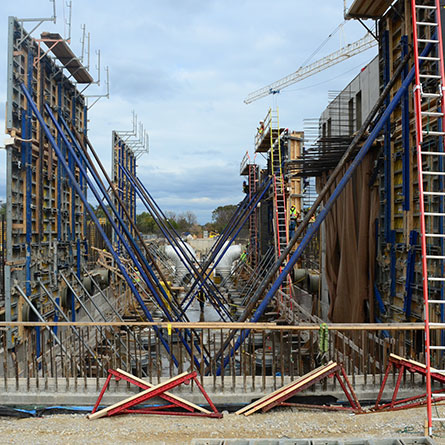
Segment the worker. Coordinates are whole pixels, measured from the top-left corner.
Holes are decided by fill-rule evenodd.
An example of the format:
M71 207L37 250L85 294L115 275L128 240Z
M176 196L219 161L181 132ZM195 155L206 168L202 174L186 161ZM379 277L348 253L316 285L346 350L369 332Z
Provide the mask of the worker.
M240 261L244 263L246 262L247 258L247 254L246 250L243 250L243 251L240 257Z
M292 239L293 236L296 228L296 225L298 217L298 213L295 206L293 204L290 209L289 220L289 239Z
M135 284L139 284L141 280L140 272L139 272L138 268L135 268L134 276L134 280Z
M258 129L257 129L259 134L261 135L264 131L265 127L264 126L264 121L260 121Z
M205 294L203 290L202 289L198 292L197 297L199 302L200 308L200 322L204 321L204 312L205 298Z
M249 194L249 189L248 185L246 181L243 181L243 193L248 194Z

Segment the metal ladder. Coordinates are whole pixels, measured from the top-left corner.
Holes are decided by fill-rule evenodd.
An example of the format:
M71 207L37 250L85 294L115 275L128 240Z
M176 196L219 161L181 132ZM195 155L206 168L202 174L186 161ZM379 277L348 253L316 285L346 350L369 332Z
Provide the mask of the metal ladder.
M275 134L277 139L275 141L272 125L270 131L271 166L274 184L274 208L276 239L276 250L277 258L280 257L282 252L286 247L289 241L288 236L287 212L285 194L285 189L282 165L281 142L281 137L277 110L276 118L277 130Z
M436 353L443 357L444 348L442 330L431 333L430 328L445 328L444 317L445 302L443 298L444 270L444 259L443 244L445 236L443 228L444 215L443 198L445 194L443 184L445 173L444 167L445 155L443 144L445 124L443 109L444 76L443 55L439 0L411 0L415 75L414 101L415 111L420 216L425 332L425 350L427 374L426 383L428 430L432 436L432 421L444 421L445 418L432 417L432 403L431 362L436 359ZM440 323L436 322L438 315L440 315Z

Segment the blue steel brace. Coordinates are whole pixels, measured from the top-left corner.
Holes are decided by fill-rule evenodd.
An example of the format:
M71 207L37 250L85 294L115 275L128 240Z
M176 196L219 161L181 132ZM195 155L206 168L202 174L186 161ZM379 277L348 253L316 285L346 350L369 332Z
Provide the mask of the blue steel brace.
M232 218L233 220L228 230L224 230L224 237L220 240L218 240L219 245L213 252L211 256L207 258L203 270L206 271L211 262L215 260L220 251L224 246L227 240L236 228L240 222L242 218L246 215L246 211L250 217L250 215L256 207L260 201L258 198L259 194L255 193L241 212L237 212L237 218ZM242 228L242 225L233 238L224 250L217 261L214 266L211 270L207 275L206 279L208 278L215 267L219 262L227 249L236 237ZM190 288L189 293L185 297L181 305L187 300L193 291L198 282L196 279ZM271 178L267 184L266 182L265 188L260 195L262 197L272 182ZM198 290L201 288L202 284Z
M100 198L99 194L84 169L84 176L93 193L105 212L107 218L118 235L120 240L127 251L133 262L139 270L141 275L157 302L159 306L163 311L169 321L174 321L169 313L162 300L146 275L144 270L141 266L130 247L126 242L121 232L117 230L117 224L109 213L108 209ZM140 250L120 216L118 211L114 205L103 184L100 179L96 177L91 168L94 178L111 209L117 218L119 223L123 229L128 239L143 261L148 271L163 294L165 301L168 301L168 297L148 263L145 257ZM58 131L62 136L65 143L79 169L83 169L81 161L77 156L73 148L67 139L61 128L55 119L49 106L45 103L45 107L50 117L53 121ZM61 121L75 145L83 161L89 166L89 162L65 121L61 117ZM193 355L190 348L178 331L178 336L191 356ZM194 356L195 366L200 366L199 362Z
M376 283L374 283L374 293L377 303L379 310L381 314L386 314L386 309L380 292L378 288Z
M207 274L204 278L204 282L209 278L212 272L215 268L224 255L227 250L236 238L242 229L244 225L243 223L238 229L234 235L224 248L221 254ZM248 212L248 216L245 221L246 222L266 192L272 182L272 177L267 185L259 196L258 196ZM200 284L197 291L202 287L203 283ZM194 299L192 298L190 302ZM184 310L186 310L187 306L186 307Z
M391 208L392 204L391 181L391 122L389 118L384 127L384 173L385 203L386 201L385 210L385 240L390 243L391 229ZM389 41L389 31L385 30L382 36L383 64L383 86L387 85L390 79L390 64ZM385 101L386 108L389 105L389 95Z
M43 117L37 108L31 96L28 92L23 82L20 86L26 98L38 120L49 142L55 151L60 161L62 166L66 171L85 207L99 231L103 239L106 246L113 256L118 267L119 268L132 292L136 298L148 320L153 322L153 318L144 303L127 272L125 268L121 262L119 257L114 250L106 234L100 224L95 214L79 186L75 179L66 162L60 149L50 131ZM167 352L170 354L175 365L178 366L178 362L173 354L170 350L169 345L163 337L157 326L153 326L155 331Z
M87 232L87 216L86 212L83 212L83 234L85 245L85 252L86 258L88 257L88 253ZM84 115L83 134L85 138L87 136L88 120L88 109L86 105L84 107ZM87 186L85 182L84 183L84 193L86 197L87 191Z
M238 223L240 220L240 213L244 213L252 198L246 195L243 200L237 207L223 231L220 235L217 242L214 244L205 258L206 263L210 264L214 257L214 252L220 249L229 235L228 235Z
M242 225L227 245L225 244L229 236L231 235L238 225L243 217L249 209L248 216L251 214L272 182L271 178L261 194L255 194L241 213L231 226L231 230L227 230L225 238L220 243L218 248L214 250L214 251L210 258L206 259L206 262L203 268L206 272L212 261L216 261L213 266L202 280L198 288L187 305L183 310L186 310L193 300L194 298L210 276L213 271L243 227ZM181 303L181 307L185 302L190 297L198 282L196 279L195 281ZM215 260L221 248L224 248L217 261ZM245 221L247 221L246 217Z
M326 217L335 202L352 176L355 170L368 152L380 132L399 103L414 77L414 69L413 67L386 109L383 113L347 170L344 175L313 223L309 226L305 235L286 265L263 299L250 321L251 322L257 322L264 312L272 298L280 287L283 281L293 268L308 244ZM224 360L223 367L227 365L230 359L248 336L250 331L249 329L244 329L241 333L229 354ZM429 43L421 55L426 55L432 49ZM221 372L221 365L216 372L219 376Z
M105 198L109 205L111 210L117 218L118 222L112 220L108 210L100 198L98 193L89 179L85 169L85 178L96 198L102 207L108 219L115 230L119 222L127 238L142 260L146 268L149 272L157 287L163 295L165 301L168 301L168 297L156 276L152 270L145 256L143 255L131 234L127 226L123 221L111 198L108 194L102 181L97 177L81 147L63 118L61 118L62 124L75 145L80 156L81 160L77 157L73 148L70 144L59 125L54 120L50 107L46 103L45 107L50 117L54 122L58 130L61 134L69 150L72 151L75 162L80 166L80 161L84 162L86 166L90 169L97 184L102 194ZM117 231L119 238L136 266L140 270L141 276L144 280L152 293L158 304L165 314L170 322L174 320L173 319L150 281L134 255L133 251L129 247L120 231ZM192 352L189 346L184 340L180 332L175 329L179 338L192 357ZM199 367L199 361L194 357L195 364ZM198 348L197 352L202 352ZM207 364L207 359L204 358Z
M31 282L31 254L32 234L33 230L32 223L32 170L33 166L32 151L32 142L22 142L22 159L25 159L24 165L26 178L25 197L25 207L26 219L25 223L26 237L26 252L25 275L26 283L25 288L27 297L31 298L32 293ZM28 141L32 140L32 110L29 105L26 112L22 114L22 138ZM33 66L34 57L32 49L28 52L27 65L27 82L29 90L29 94L32 94ZM36 356L40 357L40 328L36 326ZM39 363L39 370L41 365Z
M412 294L413 292L412 286L414 279L415 266L416 254L416 248L418 235L417 231L412 230L410 233L409 240L410 248L408 253L406 269L405 291L404 306L404 310L407 320L411 315Z
M409 91L406 91L402 99L402 143L403 147L402 162L402 185L403 203L402 208L405 212L410 210L410 156L411 158L410 149L410 129L409 106ZM401 39L402 52L401 57L404 58L408 52L408 39L405 34ZM403 82L408 73L408 67L406 63L401 74Z
M192 272L189 266L185 260L187 256L175 238L176 237L171 237L156 218L154 218L164 235L170 243L175 252L177 253L179 258L186 268L192 275ZM125 169L124 167L120 166L122 170L144 205L147 209L153 216L152 211L146 198L133 179ZM219 300L215 294L212 295L216 302L215 302L210 298L209 300L224 322L224 317L220 310L221 309L226 313L230 321L231 319L230 314L225 307ZM198 275L200 273L191 262L190 265ZM178 254L175 245L182 253L182 255ZM182 310L178 317L179 319L184 313L184 311ZM139 182L139 183L145 190L145 187ZM180 304L181 309L182 304Z
M150 203L143 192L145 192L152 202L154 203L154 201L149 194L145 187L137 177L133 179L129 173L124 167L120 166L122 170L144 205L153 217L164 235L176 253L177 253L180 260L184 265L191 275L194 271L199 276L201 280L203 279L199 271L195 266L192 261L190 261L187 255L175 237L170 235L166 227L163 227L160 219L155 217L156 215L150 205ZM211 296L215 299L216 303L215 304L211 298L209 300L223 321L225 319L220 311L221 308L231 320L230 314L216 295L212 292L210 287L207 285L207 289L211 294ZM179 316L185 313L183 309ZM182 253L178 254L178 249ZM181 302L180 307L183 306Z
M62 197L62 174L63 176L61 165L59 158L57 160L57 239L59 244L62 239L62 217L61 213L62 209L61 207ZM58 93L58 115L61 116L62 114L62 85L59 81L57 85ZM63 147L61 143L61 139L60 135L57 135L57 143L59 147L62 147L63 152ZM54 266L57 272L57 264Z
M396 250L395 246L396 240L396 233L393 229L390 232L390 237L389 241L391 246L390 249L390 276L391 280L390 289L390 296L395 298L396 294L396 281L397 277L396 268Z

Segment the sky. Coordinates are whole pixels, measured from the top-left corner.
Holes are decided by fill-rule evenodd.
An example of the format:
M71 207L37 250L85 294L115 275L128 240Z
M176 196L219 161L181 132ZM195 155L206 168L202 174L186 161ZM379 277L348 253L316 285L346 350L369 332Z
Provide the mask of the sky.
M377 53L376 47L287 88L277 95L266 97L246 106L243 101L249 93L294 72L312 56L310 63L365 35L364 27L355 21L349 21L328 40L329 35L343 22L343 0L327 0L320 2L301 0L254 1L250 0L127 0L72 0L72 48L79 56L81 51L81 25L85 24L91 35L91 73L96 76L94 56L100 48L102 68L108 64L110 72L110 99L99 99L89 112L89 138L107 168L111 172L111 134L113 130L131 130L133 109L149 133L150 151L138 160L138 175L163 210L176 212L193 211L201 224L211 220L212 210L219 206L238 203L243 198L239 165L247 150L253 159L255 129L271 107L279 110L280 126L299 131L304 130L304 120L318 117L327 105L329 91L341 91ZM52 16L52 4L47 0L16 0L2 3L0 23L0 126L4 128L6 100L7 20L10 15L23 18ZM32 35L37 37L41 31L57 31L63 35L67 29L64 19L68 14L65 0L56 0L57 24L45 23ZM5 200L5 153L0 149L0 200ZM102 71L102 85L89 88L89 94L105 94ZM138 202L138 212L145 210ZM323 42L327 43L315 54ZM265 163L258 155L256 160Z

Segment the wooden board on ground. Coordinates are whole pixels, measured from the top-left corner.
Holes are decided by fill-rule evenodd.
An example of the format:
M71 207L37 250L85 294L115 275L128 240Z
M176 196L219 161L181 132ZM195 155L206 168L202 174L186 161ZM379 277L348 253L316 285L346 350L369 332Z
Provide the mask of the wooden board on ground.
M309 381L314 378L327 371L336 367L338 363L330 361L327 365L321 366L300 377L299 378L271 393L272 394L267 395L247 406L237 411L236 414L243 414L247 416L257 411L267 404L272 402L278 398L295 390L302 386Z

